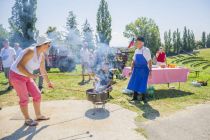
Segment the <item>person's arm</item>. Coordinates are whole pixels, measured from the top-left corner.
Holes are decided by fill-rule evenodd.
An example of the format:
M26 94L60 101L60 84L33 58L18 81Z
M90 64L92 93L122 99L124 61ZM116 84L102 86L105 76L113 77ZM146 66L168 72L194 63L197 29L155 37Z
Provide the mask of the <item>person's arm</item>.
M14 62L16 58L16 53L14 49L12 51L13 57L12 55Z
M133 71L134 67L134 65L135 61L133 60L132 59L131 66L131 72L130 70L129 75L131 75Z
M156 58L158 58L160 54L159 51L156 53Z
M152 71L152 60L149 60L148 64L149 62L149 70Z
M131 65L131 71L133 71L134 65L135 61L134 63L134 60L132 60Z
M165 60L164 60L167 66L167 57L165 53Z
M135 58L136 52L135 50L131 63L131 70L129 74L130 75L133 71L135 62Z
M149 70L149 74L151 78L152 75L152 59L150 50L148 48L147 56L148 64Z
M48 77L48 76L45 65L45 55L43 55L42 58L40 66L40 72L42 77L44 78L48 85L48 87L53 88L53 85L50 81Z
M31 51L30 48L23 56L19 63L17 64L17 68L20 72L29 77L34 79L37 78L37 75L31 74L25 67L25 66L29 60L33 57L34 53L32 49Z

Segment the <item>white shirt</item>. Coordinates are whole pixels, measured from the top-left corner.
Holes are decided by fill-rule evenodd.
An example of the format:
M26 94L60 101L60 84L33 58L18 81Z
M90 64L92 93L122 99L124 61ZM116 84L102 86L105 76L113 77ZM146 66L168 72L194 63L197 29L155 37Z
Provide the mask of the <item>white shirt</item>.
M20 53L23 49L19 47L17 48L15 48L16 54L16 59L18 57Z
M10 68L10 67L13 63L15 59L16 52L15 52L14 48L10 47L6 47L8 48L2 48L0 54L1 59L2 57L3 67L6 68Z
M143 46L141 49L136 49L134 54L133 59L135 62L136 54L143 54L143 55L147 62L151 60L151 53L149 49L149 48Z
M13 64L12 63L11 70L14 72L21 75L26 76L22 73L21 73L17 67L17 66L22 59L23 57L26 53L30 49L34 50L34 54L32 58L29 60L25 66L25 67L28 71L29 72L32 74L34 70L36 70L40 68L41 60L42 62L43 53L40 54L38 58L37 52L37 48L33 46L28 48L27 48L23 50Z
M80 53L81 61L82 63L87 62L91 61L90 60L90 53L88 49L86 48L81 48Z

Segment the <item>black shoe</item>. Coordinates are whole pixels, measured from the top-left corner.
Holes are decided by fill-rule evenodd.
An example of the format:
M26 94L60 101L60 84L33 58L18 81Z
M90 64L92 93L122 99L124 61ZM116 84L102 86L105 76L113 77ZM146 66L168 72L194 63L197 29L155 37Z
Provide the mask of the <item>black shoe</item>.
M13 89L12 85L11 87L10 85L7 89L7 91L9 91Z
M148 103L146 94L142 94L142 99L145 105L146 104Z
M134 98L128 102L130 102L130 103L134 104L139 102L138 99Z
M41 86L38 87L40 91L44 88Z
M79 81L79 85L85 85L85 81L83 79L80 83Z
M134 98L130 101L138 101L138 99Z

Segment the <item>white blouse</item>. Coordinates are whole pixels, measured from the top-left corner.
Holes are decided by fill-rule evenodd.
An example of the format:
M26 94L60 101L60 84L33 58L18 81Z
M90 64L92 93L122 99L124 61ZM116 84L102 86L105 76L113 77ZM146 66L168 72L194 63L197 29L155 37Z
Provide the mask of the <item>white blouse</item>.
M21 75L26 76L22 73L21 73L17 67L18 64L29 49L33 49L34 50L34 54L32 58L29 60L25 66L25 67L28 71L29 72L32 74L34 70L36 70L40 68L41 60L42 62L43 53L40 54L38 58L37 52L37 48L34 46L32 47L30 47L23 50L15 61L11 67L11 70L16 73Z

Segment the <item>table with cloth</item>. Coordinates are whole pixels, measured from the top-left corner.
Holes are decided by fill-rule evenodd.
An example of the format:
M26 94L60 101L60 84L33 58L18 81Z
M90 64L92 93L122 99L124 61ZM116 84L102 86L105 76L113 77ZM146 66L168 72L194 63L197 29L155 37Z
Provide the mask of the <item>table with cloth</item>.
M152 68L152 77L148 79L148 85L155 84L167 84L169 85L171 83L179 82L180 85L180 82L186 82L188 77L189 71L189 69L181 67L176 67L178 68ZM131 70L131 67L125 67L122 72L123 76L128 77L129 77L129 74Z

